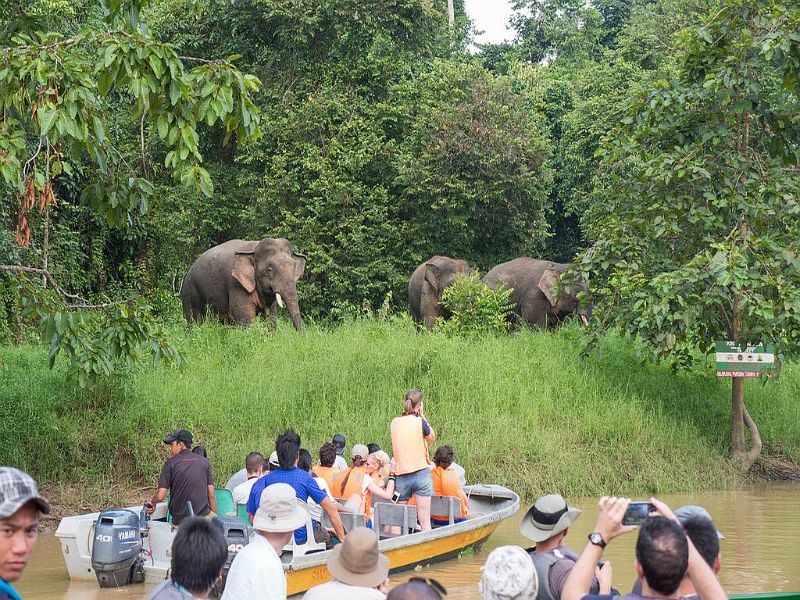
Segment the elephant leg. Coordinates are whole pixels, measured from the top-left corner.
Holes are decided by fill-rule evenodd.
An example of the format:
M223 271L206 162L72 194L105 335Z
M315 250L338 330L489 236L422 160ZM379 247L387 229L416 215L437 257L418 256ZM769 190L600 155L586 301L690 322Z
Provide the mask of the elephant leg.
M245 326L249 326L256 316L257 312L257 303L252 300L251 296L242 290L242 292L231 293L229 299L228 316L232 322Z

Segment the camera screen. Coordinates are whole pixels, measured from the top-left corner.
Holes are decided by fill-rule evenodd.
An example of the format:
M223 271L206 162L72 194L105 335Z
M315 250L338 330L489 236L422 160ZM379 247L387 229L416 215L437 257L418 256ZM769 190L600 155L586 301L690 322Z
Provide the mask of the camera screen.
M646 502L631 502L623 518L622 523L626 525L634 525L641 524L649 515L652 509L650 503Z

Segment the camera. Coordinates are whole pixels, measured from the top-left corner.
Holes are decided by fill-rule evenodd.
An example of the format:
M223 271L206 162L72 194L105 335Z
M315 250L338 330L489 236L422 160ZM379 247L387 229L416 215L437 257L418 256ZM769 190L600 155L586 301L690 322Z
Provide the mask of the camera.
M655 510L654 506L648 502L631 502L628 507L622 521L622 525L639 525L647 519L650 513Z

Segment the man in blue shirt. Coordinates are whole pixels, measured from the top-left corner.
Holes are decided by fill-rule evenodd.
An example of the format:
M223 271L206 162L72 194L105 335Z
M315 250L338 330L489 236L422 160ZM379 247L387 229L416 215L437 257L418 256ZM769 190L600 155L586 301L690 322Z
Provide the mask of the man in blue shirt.
M307 472L297 468L301 441L299 435L292 430L287 430L276 439L276 450L280 468L262 477L253 485L247 505L247 509L251 522L260 504L261 494L266 487L275 483L286 483L294 489L298 499L307 502L309 498L313 499L328 515L337 537L340 541L344 541L345 533L336 505L319 486L312 476ZM294 531L295 544L304 544L307 539L306 528L304 526Z
M11 467L0 467L0 600L22 600L18 592L11 586L21 575L35 547L38 535L39 515L50 513L48 503L39 494L35 481L26 473Z

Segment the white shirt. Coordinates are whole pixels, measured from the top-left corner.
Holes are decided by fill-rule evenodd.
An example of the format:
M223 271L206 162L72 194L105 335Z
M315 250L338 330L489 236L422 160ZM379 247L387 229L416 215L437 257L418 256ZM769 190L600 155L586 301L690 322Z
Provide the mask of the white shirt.
M344 458L342 457L343 456L337 455L335 459L334 464L333 466L337 467L342 471L348 469L348 465Z
M376 589L363 587L351 586L337 580L332 581L310 588L303 597L303 600L385 600L386 595Z
M309 496L307 503L307 506L312 519L313 520L321 523L322 517L322 507L318 504ZM327 495L330 500L335 503L336 501L330 490L326 480L321 477L313 477L321 489L326 492Z
M260 477L255 476L238 485L232 490L233 500L236 505L241 504L247 504L251 490L254 484Z
M286 600L287 594L287 588L286 579L282 563L279 556L266 538L257 533L253 539L235 556L227 578L222 600Z

